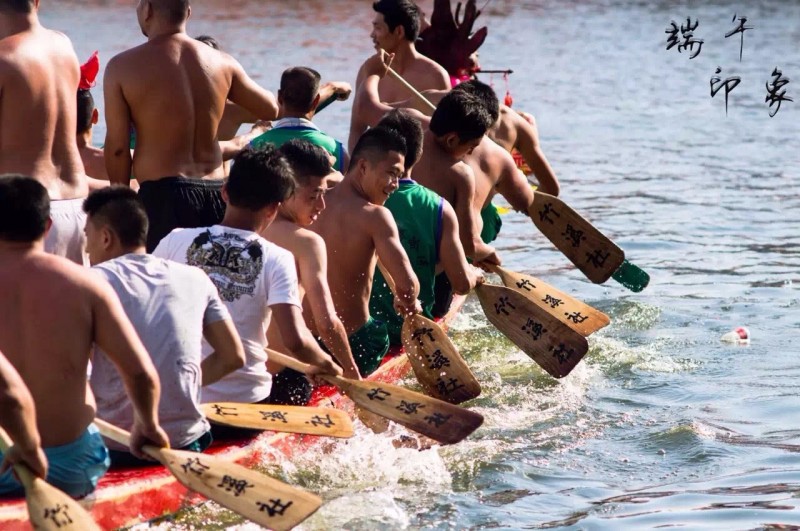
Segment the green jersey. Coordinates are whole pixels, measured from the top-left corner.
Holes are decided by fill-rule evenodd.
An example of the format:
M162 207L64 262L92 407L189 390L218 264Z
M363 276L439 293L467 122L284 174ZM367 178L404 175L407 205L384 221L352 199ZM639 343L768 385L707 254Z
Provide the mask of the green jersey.
M344 149L341 143L320 130L311 122L305 119L285 118L274 122L272 128L251 141L252 147L258 147L269 142L277 147L294 138L306 140L324 149L337 159L333 169L343 172L347 169L342 168L344 157Z
M426 317L432 318L432 309L434 302L434 283L436 267L439 260L439 245L441 241L443 200L439 195L410 179L401 179L397 190L391 194L384 205L390 210L398 227L401 243L407 254L420 285L419 299ZM391 344L396 345L401 343L400 336L403 320L393 309L393 296L380 271L376 269L370 300L370 315L387 323Z

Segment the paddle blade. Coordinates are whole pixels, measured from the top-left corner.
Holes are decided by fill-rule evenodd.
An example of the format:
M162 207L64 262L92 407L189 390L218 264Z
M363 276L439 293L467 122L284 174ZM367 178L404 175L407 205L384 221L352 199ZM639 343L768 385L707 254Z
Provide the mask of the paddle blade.
M565 377L580 361L588 350L588 344L585 338L559 321L554 317L534 304L522 294L505 287L483 284L476 289L482 307L489 321L500 331L547 372L557 378Z
M606 236L559 198L540 192L534 192L534 200L527 212L536 226L586 277L594 283L601 284L608 280L625 259L624 252Z
M630 263L628 260L624 260L621 266L613 273L612 278L628 289L634 292L641 292L649 284L650 278L646 272L634 264Z
M337 377L324 377L336 385L358 405L372 412L385 417L410 429L444 444L451 444L461 441L477 429L483 422L482 415L443 401L393 385L378 382L353 380Z
M500 277L504 285L522 294L535 304L567 326L585 337L606 326L611 322L606 314L559 290L535 277L497 267L492 268Z
M146 447L145 451L168 468L178 481L191 490L199 493L210 499L264 527L278 531L288 530L296 526L316 511L323 502L318 496L288 485L261 473L207 454L162 448Z
M402 340L412 368L418 380L427 394L434 397L454 404L458 404L479 396L481 392L479 383L449 338L439 325L421 315L417 314L405 320L402 329Z
M39 478L34 478L26 487L26 502L28 509L30 521L34 529L49 531L69 531L100 530L100 528L85 509L76 501L66 494Z
M224 402L226 403L210 403L202 405L203 412L210 421L219 424L235 427L335 437L345 438L352 437L354 432L352 422L349 416L343 411L331 408L250 404Z

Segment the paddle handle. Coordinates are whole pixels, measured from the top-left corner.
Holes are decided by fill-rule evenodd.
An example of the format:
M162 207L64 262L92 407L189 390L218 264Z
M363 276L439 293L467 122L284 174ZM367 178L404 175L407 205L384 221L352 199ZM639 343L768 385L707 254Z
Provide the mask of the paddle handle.
M28 467L22 464L14 465L14 469L22 485L27 489L33 484L35 477ZM7 433L0 427L0 449L4 454L7 453L12 444L11 440Z
M101 435L122 445L126 446L130 446L131 438L130 432L111 424L96 417L94 422L101 434ZM144 445L142 451L156 460L161 461L163 457L158 447L151 445Z
M411 92L415 96L421 100L425 104L429 107L431 111L435 111L436 106L431 103L425 96L418 91L401 76L395 71L391 67L387 67L388 73L398 81Z
M310 365L302 362L291 357L268 348L266 350L270 358L277 363L284 366L307 375L311 367ZM338 385L349 380L347 379L332 375L315 375L325 380L334 385Z
M338 99L337 94L333 94L323 102L319 104L315 110L315 114L319 113Z

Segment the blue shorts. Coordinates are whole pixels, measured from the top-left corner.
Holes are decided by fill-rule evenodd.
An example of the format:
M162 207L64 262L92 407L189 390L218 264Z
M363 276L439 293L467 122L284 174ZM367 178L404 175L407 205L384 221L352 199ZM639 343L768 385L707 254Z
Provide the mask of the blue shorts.
M70 443L63 445L44 449L49 463L47 481L51 484L75 498L83 497L94 491L100 478L104 475L110 464L108 451L97 429L94 424L90 424L82 436ZM25 492L20 484L9 471L0 476L0 496L22 496ZM2 452L0 452L0 460L2 460Z

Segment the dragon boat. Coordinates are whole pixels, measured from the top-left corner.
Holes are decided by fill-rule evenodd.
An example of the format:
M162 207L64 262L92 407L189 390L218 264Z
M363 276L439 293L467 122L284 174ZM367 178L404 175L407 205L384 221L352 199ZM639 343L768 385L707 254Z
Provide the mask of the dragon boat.
M164 517L203 502L205 498L190 491L176 480L167 469L159 465L149 467L130 469L115 469L110 471L100 480L97 491L80 502L104 530L126 527ZM267 461L277 450L290 458L309 450L318 442L320 436L270 432L266 431L246 439L215 443L205 452L251 467ZM368 380L386 383L396 383L410 372L411 366L401 346L390 349L378 370L369 376ZM4 531L31 530L24 498L14 499L0 499L0 528ZM309 405L340 408L354 414L353 403L332 386L322 386L315 390ZM465 297L456 296L448 313L439 321L444 329L461 309L465 301ZM69 518L68 514L54 514L54 518Z

